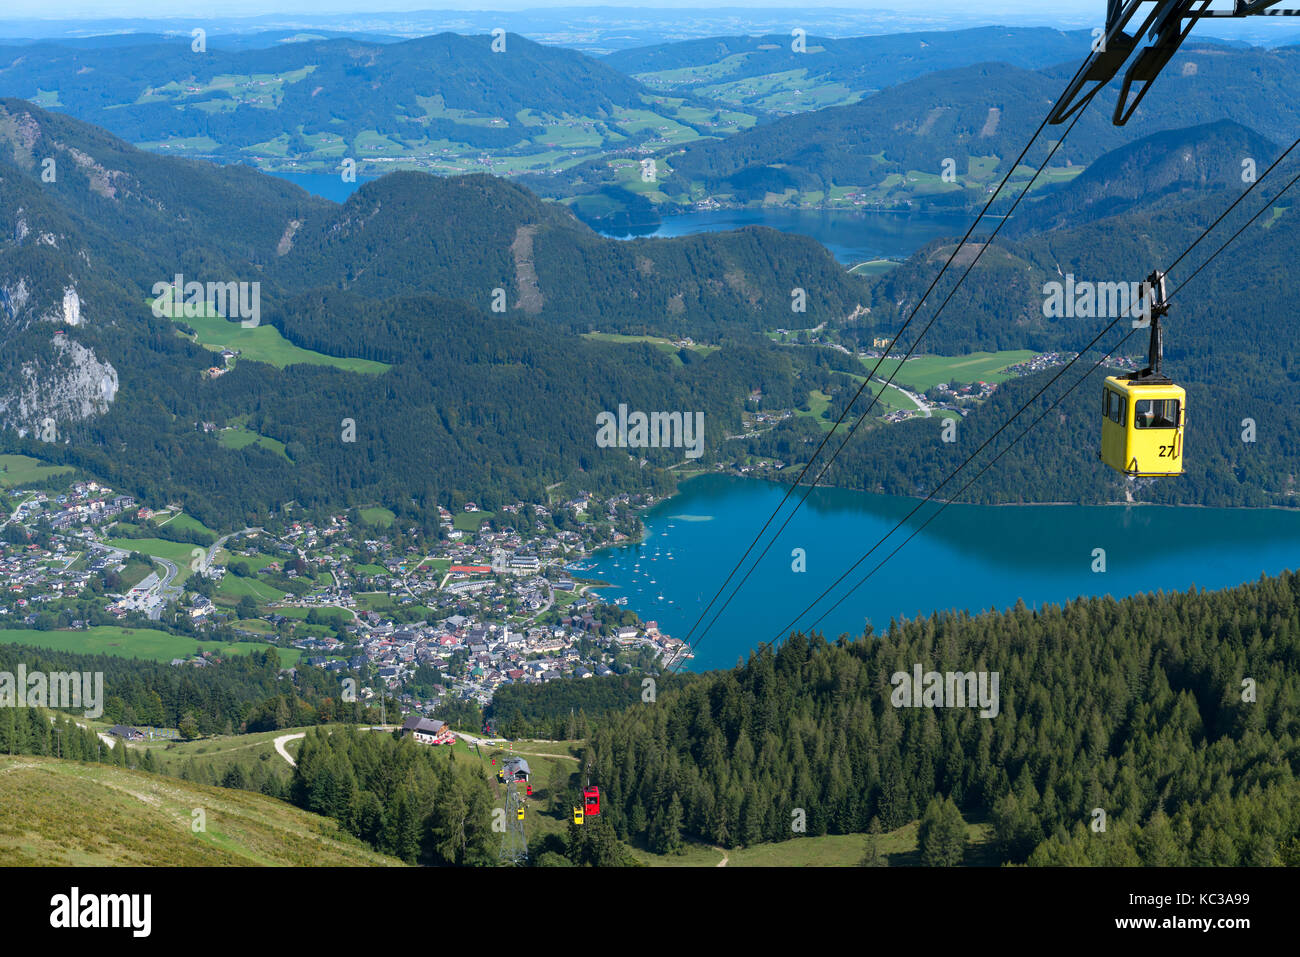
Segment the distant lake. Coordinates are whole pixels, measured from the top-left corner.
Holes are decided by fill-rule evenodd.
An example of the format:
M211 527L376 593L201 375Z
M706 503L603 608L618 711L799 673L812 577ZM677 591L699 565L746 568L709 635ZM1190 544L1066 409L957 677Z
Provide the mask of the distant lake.
M844 632L860 637L868 619L878 633L888 628L891 617L927 615L934 611L1008 609L1021 599L1031 608L1088 595L1130 596L1135 593L1235 586L1300 565L1300 511L1129 506L951 506L947 508L817 627L831 639ZM682 484L680 493L646 513L646 541L600 552L594 569L579 573L614 585L598 592L605 601L627 596L629 608L682 640L786 490L776 482L705 475ZM691 670L728 667L776 635L914 506L918 500L821 488L811 496L698 647ZM863 563L816 613L799 621L805 631L815 616L870 571L936 507L932 502ZM806 549L806 573L792 572L793 548ZM1106 572L1092 572L1095 548L1106 549ZM768 532L774 532L802 492L796 491ZM761 551L766 537L736 576L722 600ZM1156 543L1156 547L1134 548L1137 541ZM705 619L706 625L721 606L721 599Z
M345 202L360 186L377 178L373 177L358 176L355 182L344 182L339 173L302 173L278 172L269 174L295 184L312 194L341 204Z
M661 225L623 233L603 233L611 238L627 239L639 236L672 237L730 230L756 225L765 226L785 232L808 236L822 243L841 262L850 265L877 258L905 259L923 245L941 237L960 237L970 225L971 216L967 213L937 212L892 213L854 210L797 210L770 208L766 209L727 209L689 213L664 217ZM378 177L358 177L355 183L345 183L337 173L273 173L315 195L342 204L361 185Z
M942 237L960 237L969 226L972 216L964 212L936 211L897 213L856 210L796 210L776 208L724 209L665 216L660 226L620 233L605 233L613 238L627 239L639 236L672 237L736 229L746 226L765 226L785 232L808 236L822 243L841 263L852 264L879 258L904 259L929 242Z

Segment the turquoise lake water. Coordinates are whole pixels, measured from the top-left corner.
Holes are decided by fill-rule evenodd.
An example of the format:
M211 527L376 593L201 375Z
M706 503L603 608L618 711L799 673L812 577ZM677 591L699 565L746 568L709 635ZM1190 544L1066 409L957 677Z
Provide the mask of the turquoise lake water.
M372 176L358 176L355 182L344 182L340 174L334 173L302 173L283 172L270 174L295 184L314 195L339 203L344 203L360 186L377 178Z
M1081 596L1229 587L1300 566L1300 511L1130 506L949 506L818 626L826 635L861 634L868 620L880 632L892 619L952 609L1004 610L1022 599L1032 608ZM784 493L785 485L751 479L705 475L683 484L680 493L646 513L647 538L641 543L602 551L583 575L613 584L599 593L606 600L627 597L629 607L670 635L683 639ZM822 488L811 496L698 646L691 670L731 666L754 647L782 635L792 621L807 629L822 611L862 578L938 506L928 505L865 562L814 613L796 616L917 504L917 500ZM801 494L796 492L726 591L724 601ZM806 572L792 571L794 548L805 549ZM1105 549L1106 571L1094 572L1094 549ZM721 599L705 619L706 625L721 605Z

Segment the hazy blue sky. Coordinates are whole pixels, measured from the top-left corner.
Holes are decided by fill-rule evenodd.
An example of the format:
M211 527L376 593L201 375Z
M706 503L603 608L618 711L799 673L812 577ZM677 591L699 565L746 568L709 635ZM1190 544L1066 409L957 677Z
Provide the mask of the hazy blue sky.
M54 5L47 0L5 0L0 19L26 17L49 19L88 19L130 17L234 17L286 13L373 13L445 9L460 10L510 10L581 6L666 7L696 8L723 7L827 7L915 11L920 3L928 13L982 13L992 22L1007 14L1033 14L1042 16L1053 10L1072 15L1095 12L1099 20L1104 16L1105 0L914 0L814 0L802 3L789 0L754 0L702 3L697 0L609 0L598 3L584 3L579 0L388 0L209 0L67 0Z

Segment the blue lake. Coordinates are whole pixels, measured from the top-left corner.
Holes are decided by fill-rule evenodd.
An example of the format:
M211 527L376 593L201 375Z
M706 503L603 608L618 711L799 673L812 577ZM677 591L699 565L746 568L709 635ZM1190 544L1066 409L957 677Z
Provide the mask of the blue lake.
M851 210L795 210L770 208L766 209L725 209L690 213L666 217L659 226L622 234L605 234L615 238L625 239L637 236L674 237L736 229L746 226L760 225L791 233L808 236L822 243L841 263L852 264L879 258L903 259L928 242L943 237L960 237L968 227L971 217L965 213L937 212L892 213ZM356 182L346 184L338 174L326 173L272 173L316 195L342 204L361 185L377 177L358 177Z
M1300 565L1300 511L1123 506L952 506L947 508L817 626L830 638L846 632L859 636L868 620L878 632L888 628L891 617L910 617L945 610L1003 610L1022 600L1032 608L1085 595L1129 596L1135 593L1235 586ZM698 646L692 670L730 666L761 643L783 636L793 621L806 631L822 612L883 559L938 506L928 504L838 587L816 612L796 617L916 505L917 500L821 488L811 496ZM602 551L583 575L612 583L599 594L605 601L626 596L629 607L670 635L683 639L785 492L785 486L765 481L705 475L683 484L680 493L646 513L647 538L641 543ZM798 490L705 620L708 624L800 496ZM792 571L794 548L806 550L806 572ZM1105 549L1106 571L1093 572L1097 548Z
M800 210L765 208L761 209L725 209L689 213L665 217L661 226L621 234L609 233L613 238L632 238L636 236L672 237L727 230L756 225L769 227L785 232L808 236L822 243L841 263L852 264L879 258L904 259L925 244L942 237L961 237L973 217L968 213L936 212L892 213L855 210Z
M358 176L355 182L344 182L340 173L302 173L281 172L270 174L299 186L311 194L342 204L363 184L372 181L378 177Z

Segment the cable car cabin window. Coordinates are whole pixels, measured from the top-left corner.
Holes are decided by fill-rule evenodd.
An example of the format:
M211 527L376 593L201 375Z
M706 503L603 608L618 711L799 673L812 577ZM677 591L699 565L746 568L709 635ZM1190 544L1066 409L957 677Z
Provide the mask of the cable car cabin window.
M1144 399L1135 401L1135 427L1141 429L1168 429L1177 428L1180 403L1178 399Z
M1125 420L1125 409L1126 399L1122 396L1109 389L1103 389L1103 417L1109 417L1114 423L1123 424Z

